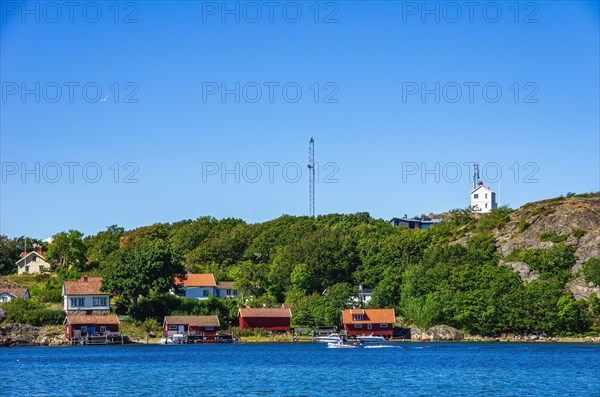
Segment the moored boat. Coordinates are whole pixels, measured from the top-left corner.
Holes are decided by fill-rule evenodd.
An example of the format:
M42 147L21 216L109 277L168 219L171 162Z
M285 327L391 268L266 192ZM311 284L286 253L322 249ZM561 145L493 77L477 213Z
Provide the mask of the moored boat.
M372 334L369 335L357 336L358 337L356 338L362 342L369 343L384 342L385 340L385 338L381 336L376 336Z
M314 343L315 342L324 343L328 343L332 342L335 343L341 340L339 333L332 333L326 336L318 336L313 338Z

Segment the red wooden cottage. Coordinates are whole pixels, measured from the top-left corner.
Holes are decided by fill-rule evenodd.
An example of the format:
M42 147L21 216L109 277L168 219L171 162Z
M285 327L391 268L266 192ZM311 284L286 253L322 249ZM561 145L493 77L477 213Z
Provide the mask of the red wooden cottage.
M292 316L290 308L240 308L238 314L240 328L245 329L265 329L271 331L290 331L290 321Z
M343 311L343 318L344 328L349 336L369 335L370 334L387 337L391 337L393 334L393 329L395 318L395 314L394 309L347 309Z
M117 315L112 314L110 315L75 315L67 316L64 322L66 329L66 337L70 340L77 340L88 337L120 337L119 328L120 323Z
M202 336L211 338L215 338L220 326L218 316L214 315L210 315L208 316L165 316L163 324L163 334L166 336L171 336L174 334L184 334Z

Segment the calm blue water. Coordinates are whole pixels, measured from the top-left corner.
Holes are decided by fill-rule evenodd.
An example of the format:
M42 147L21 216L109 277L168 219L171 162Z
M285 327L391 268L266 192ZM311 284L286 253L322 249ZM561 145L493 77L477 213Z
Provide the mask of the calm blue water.
M305 396L530 396L600 396L600 346L579 344L435 343L406 343L383 349L327 349L323 344L252 344L218 345L57 347L15 348L0 349L0 395L5 396Z

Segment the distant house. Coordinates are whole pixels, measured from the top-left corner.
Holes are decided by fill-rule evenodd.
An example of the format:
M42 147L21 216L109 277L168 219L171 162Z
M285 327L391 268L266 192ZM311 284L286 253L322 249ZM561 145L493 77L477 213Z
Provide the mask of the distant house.
M37 246L37 251L33 251L26 253L21 253L20 258L16 263L17 267L17 274L38 274L50 270L51 266L48 262L45 261L45 254L43 254L41 246Z
M239 327L243 329L265 329L271 331L290 331L291 328L290 323L292 315L290 308L240 308L238 312L239 323Z
M64 322L65 326L66 336L69 341L73 341L94 338L104 338L111 341L118 340L120 341L121 335L119 331L119 320L117 316L113 314L108 315L71 315L66 317Z
M410 229L419 229L423 230L435 225L442 221L441 219L431 218L426 217L422 218L417 217L409 218L405 214L405 217L401 218L392 218L389 223L395 226L399 226L406 227Z
M497 208L496 193L488 187L483 185L483 181L478 181L477 185L473 189L470 194L471 198L471 207L472 211L480 213L488 213L493 209Z
M64 309L68 314L84 312L89 315L94 314L108 314L110 311L110 294L100 290L102 285L102 277L92 277L84 276L78 281L67 281L63 282Z
M372 289L366 288L365 288L361 285L359 285L358 290L358 296L354 296L352 300L357 304L361 306L363 306L369 303L371 299L372 295Z
M217 284L213 275L214 274L187 274L185 279L176 278L176 284L180 286L180 288L183 293L182 297L202 300L207 299L211 296L218 298L233 298L239 296L239 291L233 288L233 282L220 282Z
M349 336L367 335L372 334L387 337L391 337L393 334L393 329L395 318L395 314L394 309L347 309L343 311L342 318L343 316L344 329Z
M223 282L219 282L217 283L216 292L215 296L221 298L235 298L239 297L239 290L235 289L233 285L234 285L234 282L229 281L225 281Z
M21 298L26 300L30 300L30 294L28 288L14 287L10 285L0 287L0 303L5 302L9 302L13 299L17 298Z
M220 326L218 316L214 315L207 316L165 316L163 324L163 336L171 336L174 334L181 334L198 335L208 337L216 337L216 334Z

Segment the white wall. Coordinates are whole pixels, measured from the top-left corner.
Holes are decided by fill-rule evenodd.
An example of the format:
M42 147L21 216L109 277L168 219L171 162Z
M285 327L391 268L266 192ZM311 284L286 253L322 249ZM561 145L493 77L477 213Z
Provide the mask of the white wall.
M18 266L18 274L38 274L45 270L49 270L51 265L39 257L34 254L26 257L24 261L20 262ZM26 273L25 270L28 265L29 269Z
M65 311L75 311L82 310L80 311L93 310L110 310L110 299L109 295L64 295L64 304L63 306ZM85 300L83 306L78 305L76 306L71 306L71 298L81 299ZM100 304L100 298L106 298L106 305L98 306L93 306L94 298L98 298Z
M208 296L215 296L216 292L214 287L183 287L182 290L184 294L183 297L196 299L203 300L208 299ZM208 295L204 296L206 290Z

